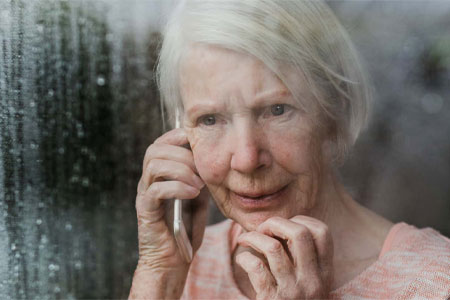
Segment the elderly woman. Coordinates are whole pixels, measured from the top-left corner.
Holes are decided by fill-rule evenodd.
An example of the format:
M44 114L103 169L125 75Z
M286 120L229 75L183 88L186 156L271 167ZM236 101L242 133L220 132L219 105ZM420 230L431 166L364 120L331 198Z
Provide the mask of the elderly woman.
M279 299L359 297L364 298L446 298L450 296L450 241L432 229L420 230L404 223L394 224L357 203L339 182L335 170L344 160L366 122L369 102L368 88L349 38L329 8L322 2L272 0L234 1L186 1L179 6L170 19L161 50L158 73L162 98L173 123L178 111L183 128L169 131L154 142L146 152L136 202L140 256L129 298ZM193 200L195 204L192 242L195 254L192 263L184 261L165 219L165 204L173 198ZM207 201L211 196L228 220L205 229Z

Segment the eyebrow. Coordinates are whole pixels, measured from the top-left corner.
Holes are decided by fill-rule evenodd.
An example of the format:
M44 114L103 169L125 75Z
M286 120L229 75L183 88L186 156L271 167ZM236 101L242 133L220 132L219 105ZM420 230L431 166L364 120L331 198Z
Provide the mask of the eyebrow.
M217 110L217 106L213 104L205 103L201 103L203 104L197 104L192 107L186 111L187 115L190 115L195 113L200 110L210 111L214 111Z
M265 100L264 99L283 98L290 96L292 94L286 89L274 89L276 90L272 90L259 94L255 97L255 101L258 103L262 102Z
M282 98L288 97L292 94L288 90L284 89L280 90L281 89L275 89L277 90L273 90L259 94L255 96L254 100L256 103L252 106L258 107L263 106L265 103L265 99ZM215 111L219 110L219 106L212 104L214 103L200 103L202 104L197 104L190 108L186 111L187 115L190 115L195 113L200 110L201 111Z

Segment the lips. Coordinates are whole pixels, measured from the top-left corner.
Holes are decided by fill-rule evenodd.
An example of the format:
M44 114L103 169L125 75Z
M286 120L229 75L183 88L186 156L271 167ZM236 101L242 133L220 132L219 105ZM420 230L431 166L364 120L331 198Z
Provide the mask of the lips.
M272 195L276 193L282 189L283 188L276 190L273 192L258 192L254 193L250 192L233 192L237 195L242 197L253 198L255 199L260 198L267 197Z
M288 185L287 185L277 189L267 192L240 192L230 191L231 197L235 202L236 204L245 209L249 209L266 208L278 205L278 204L282 203L285 198L286 191Z

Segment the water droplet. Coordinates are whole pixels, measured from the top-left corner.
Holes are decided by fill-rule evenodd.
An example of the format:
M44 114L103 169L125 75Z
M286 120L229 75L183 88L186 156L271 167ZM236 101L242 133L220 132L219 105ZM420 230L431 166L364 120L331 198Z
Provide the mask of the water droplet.
M31 142L30 147L32 150L38 149L38 144L32 143Z
M97 85L102 86L106 85L105 84L105 78L101 75L97 77Z
M82 262L78 260L79 261L76 261L74 265L76 270L81 270L82 266Z
M59 149L58 147L58 153L60 154L64 154L65 152L65 151L64 147L60 147Z
M11 246L11 250L14 251L17 249L15 243L12 243Z
M54 95L54 91L51 89L49 89L48 92L48 96L52 97Z
M40 24L39 25L38 24L36 28L39 33L42 33L44 29L44 26Z
M32 109L33 108L36 106L36 102L32 101L31 101L29 105Z
M15 257L16 258L20 258L21 256L22 255L18 252L16 252Z
M87 187L91 184L90 183L89 178L85 177L82 179L82 186Z
M44 208L44 203L43 202L39 202L38 204L38 208Z
M65 226L65 230L70 231L72 230L72 225L70 223L66 223Z
M47 235L42 235L41 239L40 243L41 241L41 244L47 244L48 240L49 239L45 236Z
M38 226L42 224L42 220L41 219L37 219L36 222L36 223Z
M57 271L55 272L59 271L60 268L59 265L55 264L50 264L48 267L49 271Z
M59 286L57 286L54 288L54 292L56 293L60 293L61 290Z

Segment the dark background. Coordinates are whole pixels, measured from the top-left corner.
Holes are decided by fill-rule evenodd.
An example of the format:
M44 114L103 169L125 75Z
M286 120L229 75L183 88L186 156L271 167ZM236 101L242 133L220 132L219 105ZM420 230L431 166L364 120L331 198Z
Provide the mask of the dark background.
M159 30L173 1L102 1L0 0L0 298L30 299L127 298L138 254L134 201L145 149L162 131L158 93L152 77L160 40ZM395 222L404 221L420 227L431 226L450 236L450 2L423 2L333 1L330 5L349 32L362 56L373 82L375 93L373 117L369 127L357 144L351 158L341 170L342 179L357 200ZM222 218L213 207L209 218L214 222Z

